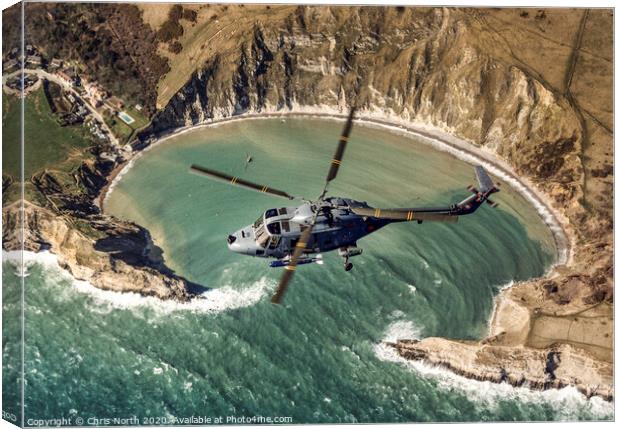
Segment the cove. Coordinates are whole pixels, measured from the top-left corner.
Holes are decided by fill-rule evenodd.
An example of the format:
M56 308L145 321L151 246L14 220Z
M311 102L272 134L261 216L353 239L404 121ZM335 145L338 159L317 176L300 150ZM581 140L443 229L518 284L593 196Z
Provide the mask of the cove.
M560 418L566 410L562 400L579 401L579 406L571 405L571 418L592 418L593 404L575 393L556 399L545 393L473 395L378 357L375 346L399 326L403 335L478 338L485 333L494 295L505 284L542 275L556 258L553 236L533 207L506 185L495 198L500 208L485 207L455 224L393 224L357 243L365 252L354 259L355 269L346 274L337 255L325 254L325 264L300 266L282 307L268 302L282 271L268 267L266 260L232 254L226 247L226 234L254 221L265 209L282 206L287 201L210 181L187 172L193 162L313 199L320 192L342 124L320 119L237 121L174 136L138 158L110 193L105 212L136 222L149 229L168 266L189 279L210 289L205 299L222 305L184 306L131 295L98 292L76 282L55 267L34 262L29 269L26 317L27 404L42 419L74 410L91 415L160 415L163 408L168 416L212 415L255 415L292 416L294 423L507 420L543 420ZM340 172L328 194L358 199L379 206L425 206L458 201L468 194L465 187L474 181L472 166L410 138L363 126L355 126ZM11 269L4 271L6 284L15 279ZM245 170L246 154L255 159Z

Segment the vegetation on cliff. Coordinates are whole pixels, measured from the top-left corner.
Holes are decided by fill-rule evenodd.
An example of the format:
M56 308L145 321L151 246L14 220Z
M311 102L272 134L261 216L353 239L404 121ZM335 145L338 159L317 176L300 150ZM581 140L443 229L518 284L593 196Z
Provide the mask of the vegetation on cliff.
M46 57L72 61L92 77L111 93L121 96L132 104L142 104L147 115L152 115L155 110L156 93L155 89L159 80L169 69L166 59L157 55L157 41L155 32L143 22L140 9L132 4L106 3L33 3L27 2L25 13L25 34L26 42L37 46ZM19 25L3 26L3 53L20 45ZM3 11L3 22L20 23L21 6L18 4Z

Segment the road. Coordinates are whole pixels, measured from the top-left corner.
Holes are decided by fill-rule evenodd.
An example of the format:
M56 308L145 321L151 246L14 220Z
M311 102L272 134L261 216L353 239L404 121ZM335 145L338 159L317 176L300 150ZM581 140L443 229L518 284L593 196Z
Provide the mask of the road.
M44 78L55 83L59 84L62 88L71 93L84 104L87 109L91 112L93 116L100 124L102 128L108 133L111 143L119 149L120 149L120 143L112 131L108 126L99 112L89 103L84 99L81 96L71 85L57 76L40 69L24 69L24 74L35 74L40 78ZM20 74L21 70L16 71L2 76L3 87L6 87L6 83L7 79Z

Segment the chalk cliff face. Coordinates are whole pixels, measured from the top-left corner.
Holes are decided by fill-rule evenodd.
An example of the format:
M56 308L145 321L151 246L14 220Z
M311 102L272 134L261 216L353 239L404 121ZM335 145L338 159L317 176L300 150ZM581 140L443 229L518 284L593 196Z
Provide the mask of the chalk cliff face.
M284 111L301 106L329 106L345 110L353 102L365 112L433 125L446 130L479 146L488 147L510 162L518 172L543 181L543 187L562 203L579 197L583 173L578 155L582 137L579 119L565 98L559 97L518 67L507 65L500 41L481 27L473 14L454 9L340 8L300 8L283 25L238 29L244 33L235 50L217 53L205 63L155 117L150 131L156 132L247 112Z

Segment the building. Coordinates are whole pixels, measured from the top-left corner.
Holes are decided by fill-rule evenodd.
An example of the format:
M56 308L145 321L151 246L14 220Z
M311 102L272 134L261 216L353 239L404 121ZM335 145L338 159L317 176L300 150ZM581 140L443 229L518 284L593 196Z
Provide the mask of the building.
M57 73L57 76L68 84L71 85L75 85L79 82L79 78L73 69L67 68L63 70L62 70Z
M122 100L115 96L113 96L107 99L105 104L113 110L119 110L123 108L124 104Z
M53 58L48 66L52 69L58 69L62 67L63 63L63 61L59 59Z
M107 92L101 87L95 83L86 83L83 85L85 90L85 95L92 105L96 107L100 106L103 102L103 101L107 96Z
M42 59L41 56L33 55L31 55L26 58L26 64L29 64L36 67L40 67L42 63Z

